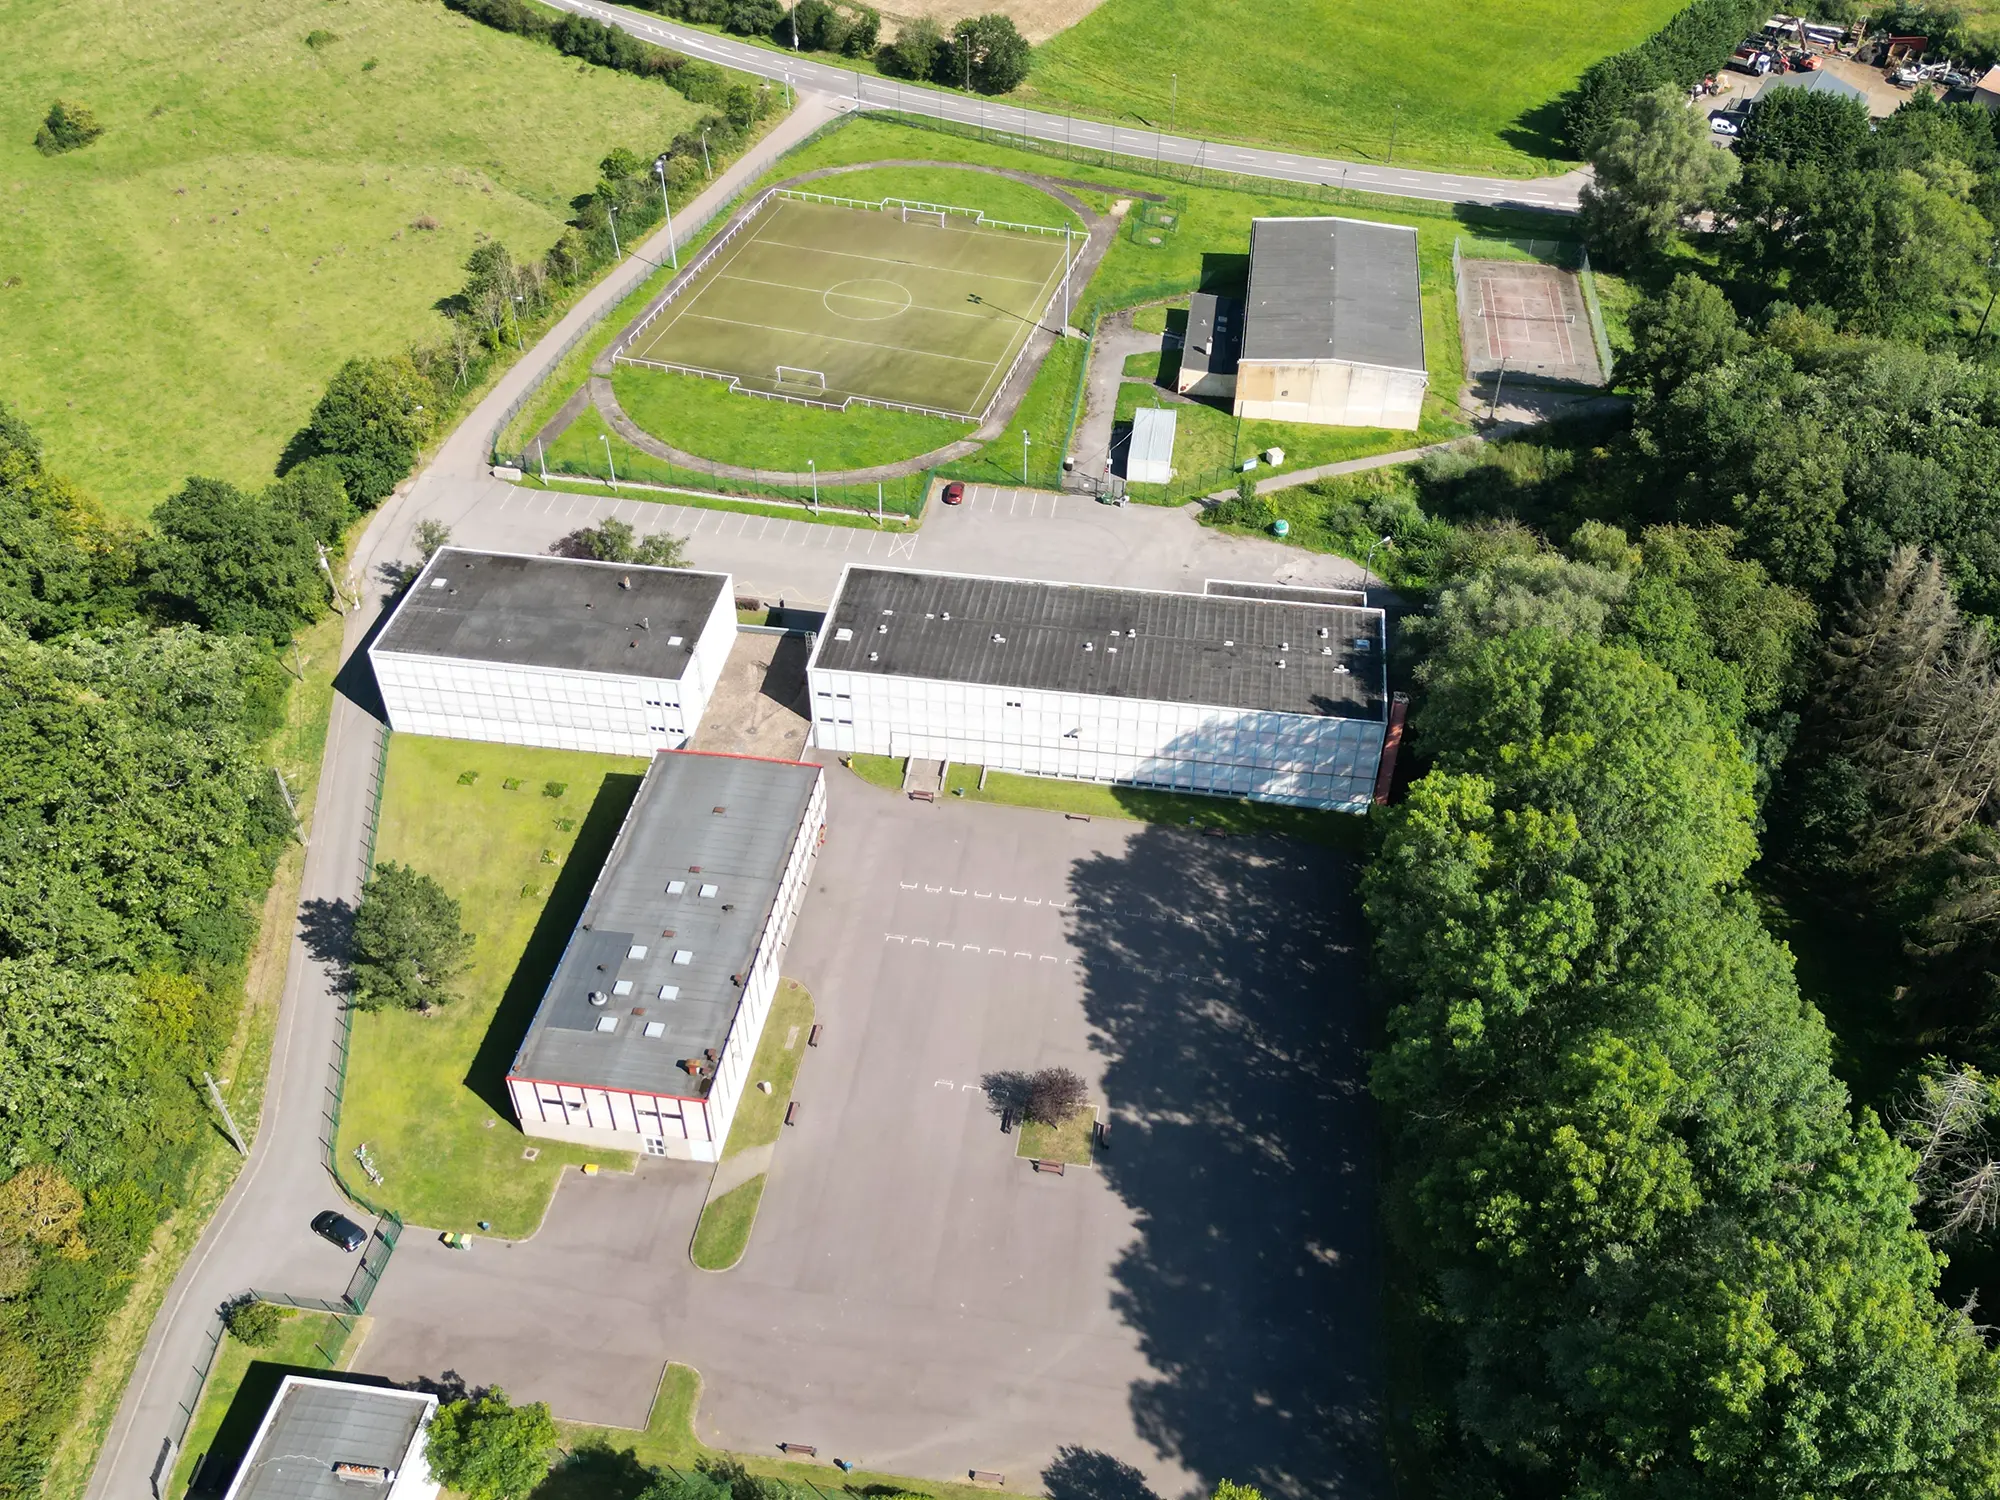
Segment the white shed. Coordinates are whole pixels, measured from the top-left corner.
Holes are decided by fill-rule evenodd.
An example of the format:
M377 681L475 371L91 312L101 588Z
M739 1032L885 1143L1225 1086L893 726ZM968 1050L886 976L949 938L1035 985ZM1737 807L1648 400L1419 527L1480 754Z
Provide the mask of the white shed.
M1372 799L1387 719L1383 614L1379 609L1245 595L1197 594L849 566L807 666L815 745L837 752L920 757L1063 778L1140 785L1318 807L1364 809Z
M1176 414L1172 409L1144 407L1135 410L1127 454L1126 475L1129 482L1166 485L1172 478L1172 454L1175 440Z
M368 650L391 726L398 732L638 756L684 746L695 732L737 634L732 579L728 574L448 548L433 556Z

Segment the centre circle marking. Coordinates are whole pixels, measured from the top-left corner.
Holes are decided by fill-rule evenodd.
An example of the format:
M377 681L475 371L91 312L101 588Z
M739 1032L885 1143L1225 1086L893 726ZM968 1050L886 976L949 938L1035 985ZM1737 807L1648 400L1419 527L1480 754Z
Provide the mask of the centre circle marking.
M896 282L875 278L860 278L840 282L823 293L823 305L835 316L852 321L869 322L887 320L910 308L912 300L907 289Z

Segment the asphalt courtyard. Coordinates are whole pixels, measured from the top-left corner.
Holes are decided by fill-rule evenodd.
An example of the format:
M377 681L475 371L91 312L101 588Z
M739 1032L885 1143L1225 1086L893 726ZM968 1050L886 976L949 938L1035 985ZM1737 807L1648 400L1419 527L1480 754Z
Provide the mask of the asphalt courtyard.
M686 1258L708 1170L679 1163L644 1163L636 1177L568 1178L536 1237L455 1254L412 1232L377 1295L364 1367L397 1380L455 1375L550 1403L560 1416L640 1426L665 1360L693 1364L706 1381L697 1430L710 1444L759 1453L791 1440L878 1470L939 1478L998 1470L1015 1490L1178 1497L1231 1477L1284 1497L1382 1494L1375 1429L1378 1349L1372 1119L1362 1088L1364 1018L1351 868L1336 854L1278 841L1202 839L1174 829L959 803L912 804L833 767L829 837L785 969L813 989L825 1031L799 1077L800 1124L782 1139L749 1253L735 1271L706 1275ZM1095 1168L1041 1177L1016 1157L977 1084L985 1072L1057 1064L1083 1072L1112 1132Z

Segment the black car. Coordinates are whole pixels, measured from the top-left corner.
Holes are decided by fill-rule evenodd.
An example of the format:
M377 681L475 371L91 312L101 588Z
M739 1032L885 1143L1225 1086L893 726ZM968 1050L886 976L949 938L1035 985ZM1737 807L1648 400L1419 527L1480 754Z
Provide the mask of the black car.
M351 1220L334 1211L324 1211L314 1217L310 1224L314 1232L346 1251L353 1252L361 1248L368 1240L367 1232Z

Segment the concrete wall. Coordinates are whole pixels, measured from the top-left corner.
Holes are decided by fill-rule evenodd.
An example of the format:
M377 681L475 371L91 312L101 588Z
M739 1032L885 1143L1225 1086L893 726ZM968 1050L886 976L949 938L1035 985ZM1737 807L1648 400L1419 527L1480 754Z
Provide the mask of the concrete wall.
M1369 720L1200 706L833 671L814 666L808 670L815 746L847 753L916 756L1079 780L1137 784L1319 807L1363 809L1371 799L1385 726Z
M1420 372L1332 361L1289 362L1244 360L1238 368L1233 411L1245 418L1301 423L1413 430L1418 426L1428 377Z
M778 894L758 938L737 1010L721 1048L715 1076L706 1095L671 1096L592 1087L553 1080L508 1079L510 1095L523 1132L529 1136L694 1161L717 1162L744 1089L755 1082L748 1077L777 986L785 947L804 900L825 828L826 796L824 774L818 778L787 859Z

